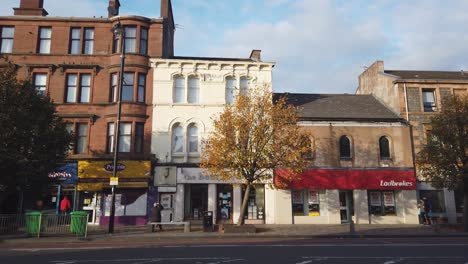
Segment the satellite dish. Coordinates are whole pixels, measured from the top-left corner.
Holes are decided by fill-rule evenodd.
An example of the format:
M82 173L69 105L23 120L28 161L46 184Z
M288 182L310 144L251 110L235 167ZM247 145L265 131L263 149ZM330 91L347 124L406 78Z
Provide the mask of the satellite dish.
M109 6L108 9L109 14L113 16L119 15L118 14L118 9L114 8L116 7Z

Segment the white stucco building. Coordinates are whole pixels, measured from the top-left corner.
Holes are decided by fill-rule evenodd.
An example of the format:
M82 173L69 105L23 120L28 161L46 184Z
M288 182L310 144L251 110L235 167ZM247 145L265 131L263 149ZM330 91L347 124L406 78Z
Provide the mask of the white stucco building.
M239 214L242 192L241 184L233 182L221 182L204 174L198 166L200 160L201 142L212 129L212 118L223 111L225 105L234 102L236 94L246 92L257 87L271 87L273 63L260 61L260 50L253 50L249 58L217 58L195 57L176 57L169 59L151 58L151 66L153 70L153 110L151 150L157 159L154 175L154 185L158 192L158 198L166 209L163 213L163 221L171 221L196 220L201 219L203 211L212 211L214 216L214 222L236 222ZM249 202L247 217L253 221L265 222L265 187L258 185Z

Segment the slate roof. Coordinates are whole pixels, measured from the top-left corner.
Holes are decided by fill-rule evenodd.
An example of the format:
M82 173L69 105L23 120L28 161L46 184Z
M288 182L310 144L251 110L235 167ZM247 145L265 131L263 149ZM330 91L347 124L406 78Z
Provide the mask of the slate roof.
M371 95L332 94L309 94L287 93L275 93L273 96L275 102L282 96L287 96L287 102L299 108L299 116L301 120L322 121L348 121L399 122L404 120L393 112Z
M468 72L458 71L422 71L400 70L384 70L384 74L385 73L397 76L403 79L436 79L457 80L468 80Z

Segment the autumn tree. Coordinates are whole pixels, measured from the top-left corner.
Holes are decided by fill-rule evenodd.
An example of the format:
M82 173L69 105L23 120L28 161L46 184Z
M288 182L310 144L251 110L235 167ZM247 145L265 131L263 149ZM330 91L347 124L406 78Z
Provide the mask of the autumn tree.
M464 227L465 232L468 231L468 151L468 96L453 96L443 101L441 111L431 118L431 130L428 134L427 141L422 147L417 160L418 166L424 179L431 182L433 186L441 188L445 187L451 190L464 189L464 211L463 215Z
M300 174L308 161L304 158L310 151L310 143L307 136L295 125L297 120L296 109L286 103L286 98L282 98L274 103L270 91L255 92L248 96L239 95L234 104L226 106L223 112L213 120L213 130L205 141L201 159L201 166L209 175L225 181L236 179L242 181L246 186L239 218L238 225L242 225L250 191L253 184L273 181L273 169L278 168L287 169L295 174Z
M0 69L0 176L0 205L7 196L23 191L32 192L39 192L48 182L47 174L60 162L64 160L71 141L71 135L65 130L65 125L56 114L54 105L48 97L37 94L33 85L28 81L16 81L16 72L13 64Z

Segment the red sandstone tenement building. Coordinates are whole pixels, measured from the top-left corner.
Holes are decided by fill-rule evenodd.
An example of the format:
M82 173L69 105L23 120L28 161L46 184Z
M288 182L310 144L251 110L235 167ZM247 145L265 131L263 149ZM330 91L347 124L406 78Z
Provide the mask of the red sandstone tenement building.
M14 9L14 15L0 17L0 68L10 62L16 66L19 79L29 79L35 86L38 92L49 96L57 106L57 111L77 137L70 154L71 168L78 171L79 180L76 186L78 191L76 209L85 209L91 211L90 222L94 223L107 221L104 215L108 214L105 199L109 186L109 173L103 168L112 161L112 146L114 126L117 110L116 95L120 65L119 38L114 39L112 28L119 23L124 27L126 59L122 92L122 118L120 142L120 159L125 168L120 174L116 211L117 221L138 221L146 216L147 194L152 156L150 152L150 146L152 122L152 90L153 77L148 58L167 58L173 56L173 38L175 29L170 0L161 0L161 14L159 18L149 18L138 16L118 16L120 0L109 0L108 17L100 18L60 17L49 16L43 5L44 0L20 0L20 6ZM72 195L72 190L63 192Z

